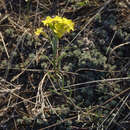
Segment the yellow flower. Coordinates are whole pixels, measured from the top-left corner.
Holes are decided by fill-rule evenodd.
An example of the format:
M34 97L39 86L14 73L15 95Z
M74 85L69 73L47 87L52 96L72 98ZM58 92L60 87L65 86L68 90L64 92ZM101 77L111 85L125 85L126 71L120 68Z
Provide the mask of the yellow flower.
M41 34L42 35L46 38L48 38L48 36L46 32L44 32L42 27L38 28L37 29L35 32L35 35L38 36Z
M73 32L74 28L74 23L72 22L73 21L66 18L62 17L64 18L57 16L53 18L52 18L49 16L44 20L41 22L45 25L44 26L50 27L50 28L57 36L57 37L61 38L64 34L68 33L72 30Z
M42 28L37 28L36 32L35 30L35 35L38 36L43 32L43 28L41 27Z
M45 21L44 19L42 22L42 24L43 22L45 26L47 26L51 24L53 20L50 16L47 16Z

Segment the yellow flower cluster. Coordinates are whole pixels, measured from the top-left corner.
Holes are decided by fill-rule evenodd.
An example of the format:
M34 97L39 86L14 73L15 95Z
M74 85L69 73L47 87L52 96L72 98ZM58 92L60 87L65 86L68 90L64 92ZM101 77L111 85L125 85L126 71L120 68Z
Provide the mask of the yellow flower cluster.
M61 38L64 34L68 33L72 30L73 32L74 28L74 23L72 22L73 21L66 18L62 17L64 18L57 16L53 18L52 18L49 16L44 20L41 22L45 25L44 26L50 27L51 30L55 33L58 38ZM35 33L36 35L41 33L42 31L41 27L40 29L38 29Z
M36 32L35 30L35 35L38 36L43 32L43 28L41 27L42 28L37 28Z

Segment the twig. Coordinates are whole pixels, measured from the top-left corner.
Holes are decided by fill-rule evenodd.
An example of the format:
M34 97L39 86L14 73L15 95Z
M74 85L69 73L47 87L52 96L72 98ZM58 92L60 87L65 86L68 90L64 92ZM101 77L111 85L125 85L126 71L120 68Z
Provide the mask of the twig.
M108 79L98 80L90 81L82 83L79 83L71 85L65 86L65 89L71 87L73 87L81 85L91 84L95 83L106 82L116 81L121 80L130 80L130 77L124 77L120 78L116 78Z
M4 39L2 33L0 31L0 36L5 49L6 54L9 60L10 55L9 57L9 55L7 50L6 45L4 41Z
M5 15L0 21L0 23L1 23L10 16L9 15L10 14Z
M113 36L111 40L108 48L107 49L106 53L107 55L109 51L112 43L116 35L117 31L115 31Z
M113 48L110 53L109 56L110 58L110 56L113 52L114 51L120 47L130 44L130 42L125 42L127 43L123 43Z

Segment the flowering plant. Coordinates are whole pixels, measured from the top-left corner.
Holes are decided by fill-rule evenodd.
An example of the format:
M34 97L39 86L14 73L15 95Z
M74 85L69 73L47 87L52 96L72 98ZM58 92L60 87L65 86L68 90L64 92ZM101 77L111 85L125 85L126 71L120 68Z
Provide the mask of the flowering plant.
M54 70L47 70L46 74L45 74L43 79L45 79L45 77L49 77L48 78L52 84L52 85L54 88L54 92L59 93L56 88L55 85L58 86L62 93L65 99L68 99L66 95L65 95L63 90L64 88L64 81L65 81L63 72L61 70L61 62L62 58L67 54L63 53L60 53L59 55L59 39L64 35L72 30L73 32L74 28L74 23L70 20L66 18L57 16L53 18L52 18L49 16L44 20L41 22L50 29L52 33L52 37L49 37L44 31L43 27L38 28L35 32L35 35L39 36L41 34L47 38L50 42L52 47L52 51L53 57L51 57L51 58L45 55L44 55L51 65L50 67ZM43 104L41 108L43 111ZM43 97L43 96L44 95L40 96ZM38 100L39 102L39 97ZM43 80L42 81L43 83Z
M73 32L74 28L74 23L72 22L73 21L66 18L57 16L53 18L52 18L49 16L47 16L45 20L42 21L43 24L51 29L53 36L51 40L50 38L50 43L52 44L53 56L53 61L52 59L54 68L55 70L57 65L58 66L59 66L59 62L61 62L57 59L61 59L58 55L58 51L57 47L58 49L59 40L61 37L67 33L68 33L72 30ZM49 38L49 36L44 32L43 27L38 28L35 32L35 35L39 36L41 34L47 38Z
M60 71L61 65L61 61L64 56L64 54L60 55L59 54L58 50L59 44L59 39L64 35L67 33L71 32L69 31L74 31L74 22L71 22L73 21L66 18L57 16L53 18L52 18L49 16L47 16L45 20L42 21L43 25L49 27L52 32L52 38L47 35L44 31L43 27L37 28L36 32L35 30L35 35L38 36L41 34L50 40L51 46L52 44L53 58L52 57L51 61L47 55L46 57L51 64L52 64L53 68L54 71L57 76L62 72ZM57 80L59 80L58 78Z

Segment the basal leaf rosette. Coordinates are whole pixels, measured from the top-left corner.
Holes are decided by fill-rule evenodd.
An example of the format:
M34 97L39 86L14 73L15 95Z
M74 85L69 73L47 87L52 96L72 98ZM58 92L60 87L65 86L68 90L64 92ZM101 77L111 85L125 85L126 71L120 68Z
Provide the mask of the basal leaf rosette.
M44 25L45 26L49 27L59 39L60 38L65 34L68 33L72 30L73 32L74 28L74 23L72 22L73 21L66 18L62 17L64 18L57 16L53 18L52 18L49 16L44 20L42 22Z

